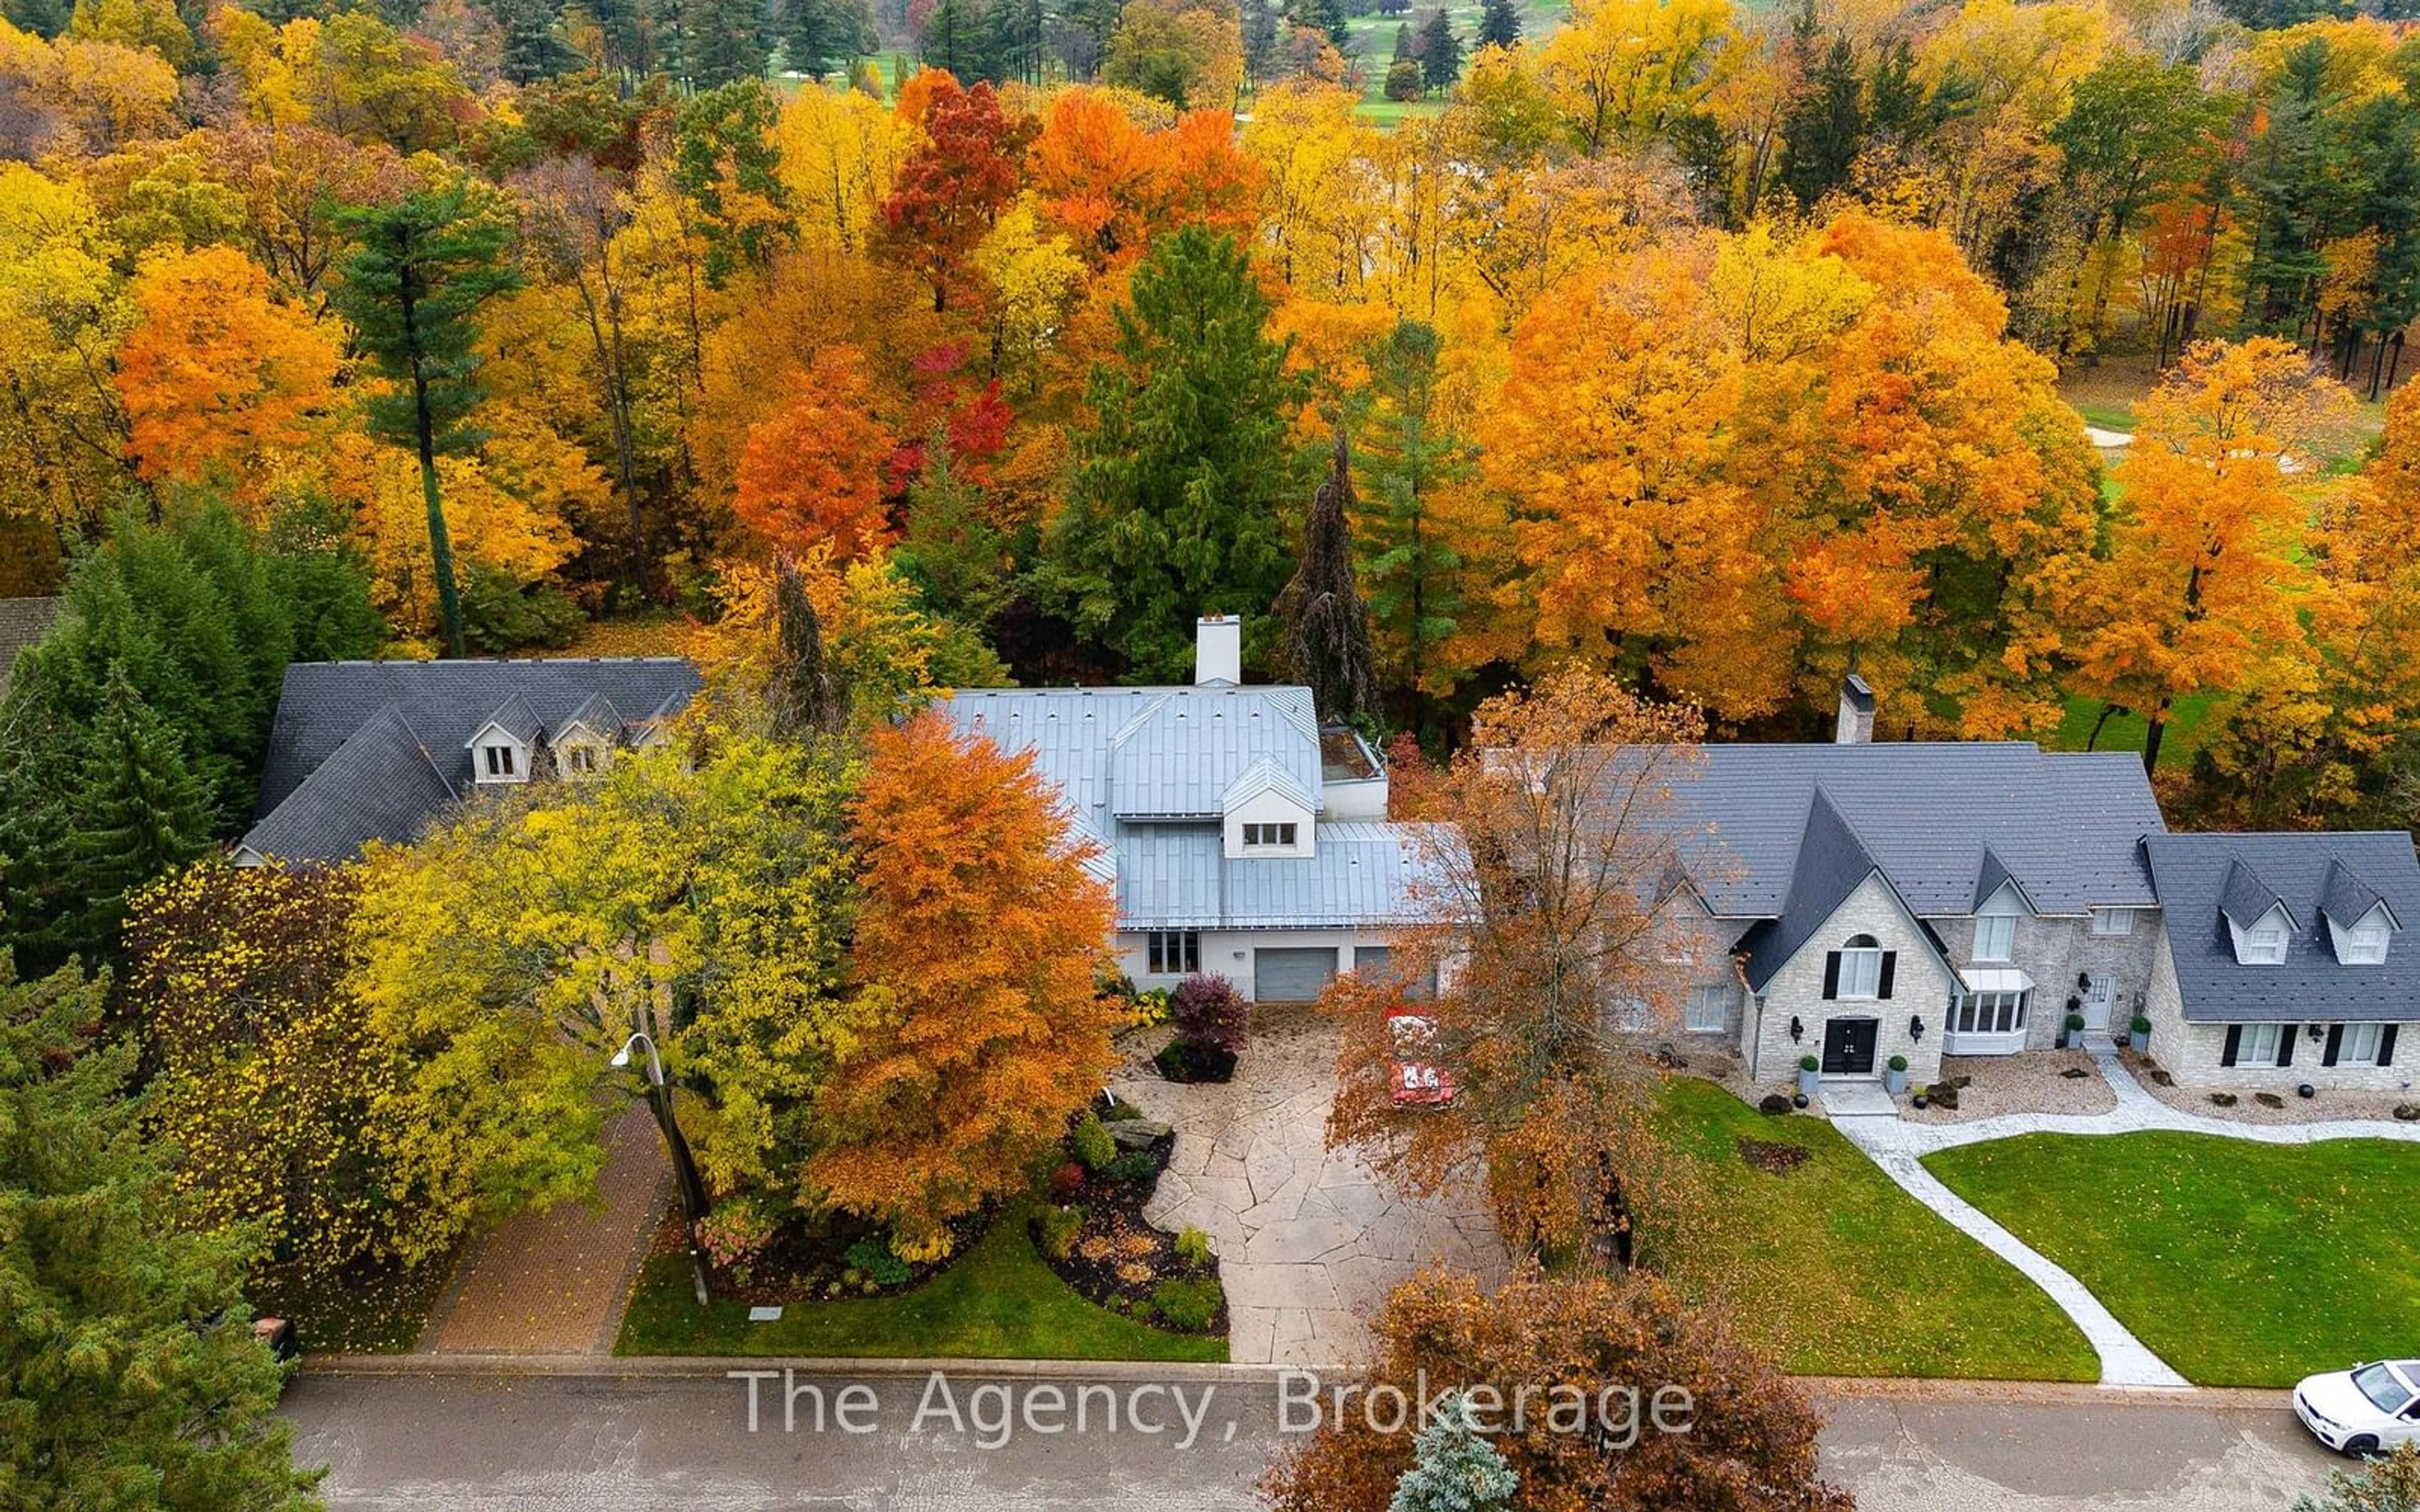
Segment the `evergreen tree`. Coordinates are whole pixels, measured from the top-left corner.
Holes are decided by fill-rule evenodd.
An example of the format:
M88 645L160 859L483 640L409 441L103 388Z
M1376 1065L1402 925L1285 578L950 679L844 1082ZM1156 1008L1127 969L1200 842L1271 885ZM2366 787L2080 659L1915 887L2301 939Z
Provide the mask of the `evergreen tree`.
M1256 81L1266 78L1271 71L1278 37L1278 9L1271 0L1245 0L1241 15L1242 41L1247 76Z
M1782 124L1783 143L1777 175L1804 210L1812 211L1824 195L1846 182L1864 137L1863 82L1851 43L1844 38L1835 38L1822 64L1811 72L1808 87L1792 103ZM1794 43L1804 55L1813 41L1811 10L1802 16Z
M316 1473L297 1473L290 1461L291 1428L274 1414L284 1369L251 1335L240 1292L250 1254L233 1232L178 1233L163 1219L175 1207L166 1158L142 1139L143 1103L126 1094L134 1047L91 1038L105 1013L106 981L71 967L42 980L22 983L0 953L0 1205L10 1236L0 1251L0 1480L11 1504L23 1506L292 1509L316 1507Z
M373 433L413 448L418 460L441 616L449 655L465 656L462 610L436 465L438 455L473 449L482 438L468 423L486 394L477 378L484 359L477 349L479 307L519 285L505 258L510 224L473 193L466 180L443 188L417 190L394 204L347 208L338 223L356 242L332 300L354 328L359 347L393 387L365 400L365 415Z
M1351 40L1346 13L1341 0L1291 0L1287 13L1292 24L1323 33L1340 49L1344 49Z
M1409 702L1409 725L1425 734L1426 688L1437 646L1457 629L1461 603L1452 587L1463 562L1434 517L1437 495L1470 472L1468 448L1436 422L1436 366L1441 344L1435 331L1422 322L1404 321L1377 343L1371 354L1371 382L1356 416L1361 464L1372 485L1372 498L1356 520L1361 580L1367 587L1369 610Z
M1475 1430L1466 1397L1458 1393L1449 1395L1431 1424L1420 1430L1415 1439L1413 1461L1397 1482L1388 1512L1510 1512L1520 1480L1497 1447Z
M501 72L514 84L524 85L584 69L586 60L556 33L557 11L551 0L488 0L502 35Z
M1463 45L1453 30L1448 13L1441 8L1431 13L1419 35L1418 49L1424 85L1431 90L1447 90L1461 77L1464 58Z
M755 212L754 207L788 209L788 190L779 175L779 152L771 138L779 111L764 84L751 78L704 90L683 102L675 113L671 174L673 186L693 205L706 248L704 266L708 285L720 288L742 263L763 266L788 231L787 224ZM745 199L736 208L727 193L735 189Z
M78 870L83 906L55 922L49 942L55 959L74 954L96 960L115 953L129 895L146 882L201 855L209 845L210 828L201 785L188 770L178 733L148 708L119 668L113 667L100 719L85 741L66 852Z
M1478 46L1511 48L1518 45L1522 35L1522 24L1517 0L1484 0L1478 37Z
M1413 31L1409 22L1399 23L1395 33L1391 57L1396 60L1416 59L1418 55Z
M876 46L873 18L866 0L779 0L783 65L789 69L817 79Z
M1341 425L1332 449L1330 470L1315 492L1296 573L1278 601L1278 612L1287 623L1285 658L1295 676L1311 689L1316 712L1322 720L1351 721L1377 714L1376 658L1371 640L1368 616L1356 585L1349 517L1354 502L1347 440Z
M1280 513L1296 482L1287 418L1301 399L1301 383L1284 371L1287 345L1266 334L1271 310L1244 252L1229 237L1187 225L1159 239L1134 272L1128 302L1117 310L1117 361L1094 365L1087 391L1096 424L1077 438L1078 464L1073 496L1059 523L1045 580L1084 629L1104 639L1141 678L1182 681L1190 668L1195 616L1218 611L1245 614L1248 643L1266 644L1266 610L1291 573Z

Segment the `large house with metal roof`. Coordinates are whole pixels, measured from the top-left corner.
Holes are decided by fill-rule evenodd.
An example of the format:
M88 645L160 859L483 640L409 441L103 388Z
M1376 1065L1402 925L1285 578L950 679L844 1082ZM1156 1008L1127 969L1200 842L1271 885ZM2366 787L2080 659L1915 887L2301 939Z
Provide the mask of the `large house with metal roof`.
M408 843L449 807L475 793L559 777L575 779L603 769L619 750L650 744L702 686L696 669L680 657L299 663L289 666L273 722L254 825L234 850L238 865L351 859L371 840Z
M1071 830L1097 846L1094 867L1117 893L1116 949L1124 970L1141 987L1171 986L1195 971L1221 974L1257 1002L1310 1001L1339 973L1384 967L1390 932L1419 918L1418 887L1430 837L1425 827L1388 822L1386 765L1354 731L1319 723L1307 687L1241 685L1239 620L1208 616L1198 626L1196 683L1188 687L954 690L939 705L958 732L1032 757L1037 770L1063 795Z
M1869 698L1852 679L1834 745L1712 745L1672 795L1683 877L1664 901L1683 1035L1738 1049L1755 1080L1785 1080L1811 1055L1827 1079L1876 1079L1897 1056L1916 1084L1938 1080L1942 1057L1998 1055L2054 1045L2071 1012L2093 1033L2123 1039L2137 1015L2151 1021L2150 1054L2180 1084L2410 1088L2413 1072L2397 1056L2397 1022L2420 1019L2420 943L2394 944L2407 925L2420 925L2420 865L2408 834L2168 834L2139 760L2129 753L2049 753L2029 743L1871 743Z

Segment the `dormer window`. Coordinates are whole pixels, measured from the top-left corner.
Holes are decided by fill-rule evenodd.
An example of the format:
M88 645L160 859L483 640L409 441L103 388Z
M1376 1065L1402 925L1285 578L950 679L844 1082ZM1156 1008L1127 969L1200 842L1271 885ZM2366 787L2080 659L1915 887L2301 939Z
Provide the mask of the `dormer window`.
M2009 887L2004 886L1986 901L1977 915L1972 958L1976 963L2006 963L2012 960L2017 918L2024 910Z
M2242 964L2282 964L2286 961L2289 929L2281 908L2272 908L2247 927L2232 926L2238 962Z
M1274 823L1246 823L1243 826L1243 846L1247 849L1292 848L1296 844L1297 825L1291 822Z
M481 765L481 779L487 781L514 781L520 779L517 748L509 744L496 743L480 747Z
M2340 963L2348 964L2381 964L2386 961L2390 925L2382 908L2374 908L2366 917L2351 926L2335 930L2336 953Z

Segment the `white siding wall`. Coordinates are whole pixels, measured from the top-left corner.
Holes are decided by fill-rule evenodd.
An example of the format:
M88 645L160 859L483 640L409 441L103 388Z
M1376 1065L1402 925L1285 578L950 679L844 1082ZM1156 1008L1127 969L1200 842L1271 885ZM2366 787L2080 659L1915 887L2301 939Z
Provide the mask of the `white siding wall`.
M1224 855L1232 860L1248 855L1256 857L1310 857L1315 854L1314 815L1277 792L1264 792L1251 797L1223 816ZM1296 825L1296 843L1290 847L1255 846L1248 851L1244 844L1244 825L1248 823L1290 823Z
M2294 1026L2298 1039L2291 1066L2222 1066L2227 1025L2189 1022L2182 1017L2181 990L2164 937L2157 949L2146 1012L2152 1024L2149 1054L2180 1086L2198 1089L2289 1092L2304 1082L2321 1088L2381 1091L2409 1090L2420 1082L2420 1023L2405 1023L2398 1033L2393 1065L2385 1068L2321 1065L2326 1041L2310 1041L2303 1025Z
M1832 1017L1871 1017L1879 1020L1876 1057L1877 1074L1894 1055L1907 1057L1911 1080L1918 1085L1938 1079L1942 1028L1953 982L1916 924L1880 878L1868 877L1767 985L1761 1021L1753 1013L1742 1035L1751 1077L1769 1082L1794 1076L1802 1055L1821 1055L1826 1025ZM1884 1000L1823 999L1825 955L1859 933L1873 935L1884 949L1897 951L1892 996ZM1788 1031L1793 1014L1802 1022L1803 1037L1793 1044ZM1921 1018L1925 1026L1921 1041L1910 1038L1910 1018Z
M1246 998L1254 998L1253 951L1260 947L1281 949L1330 948L1338 951L1338 973L1351 971L1355 946L1387 947L1391 941L1386 930L1306 930L1204 931L1201 938L1201 967L1203 972L1226 977ZM1114 940L1119 964L1140 988L1173 987L1184 979L1181 974L1152 974L1147 971L1147 938L1140 932L1121 932Z
M1324 783L1321 795L1323 806L1321 819L1331 822L1378 822L1387 819L1389 784L1388 778L1383 776L1373 779L1343 781L1328 780Z

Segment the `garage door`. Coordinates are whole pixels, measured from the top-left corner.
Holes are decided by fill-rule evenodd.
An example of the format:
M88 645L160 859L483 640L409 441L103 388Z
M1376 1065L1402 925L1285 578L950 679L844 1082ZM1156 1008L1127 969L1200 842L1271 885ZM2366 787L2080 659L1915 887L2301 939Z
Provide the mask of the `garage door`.
M1316 998L1336 973L1338 953L1334 949L1261 949L1254 951L1255 997L1257 1001L1281 1003L1309 1002Z
M1357 976L1373 980L1388 976L1390 971L1391 950L1386 947L1360 946L1355 948L1354 969ZM1433 970L1423 980L1407 984L1404 996L1414 1001L1427 1000L1435 996L1435 974Z

